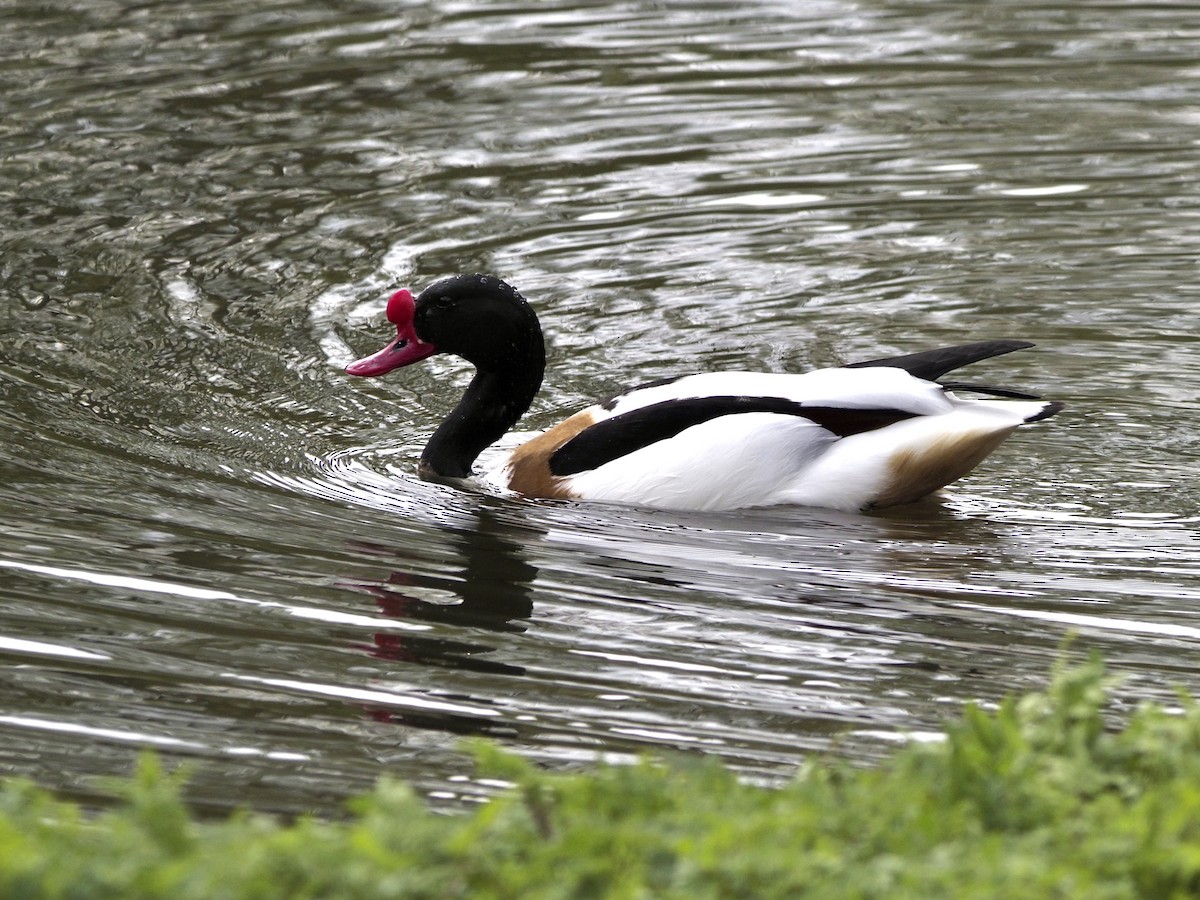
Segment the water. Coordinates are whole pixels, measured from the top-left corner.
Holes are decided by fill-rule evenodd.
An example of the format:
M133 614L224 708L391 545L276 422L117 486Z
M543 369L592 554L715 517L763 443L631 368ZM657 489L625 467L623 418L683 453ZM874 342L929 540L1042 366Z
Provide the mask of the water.
M1070 655L1098 649L1124 678L1118 706L1200 689L1197 291L1200 31L1191 10L1176 5L886 2L643 4L307 2L100 3L0 4L0 215L0 769L85 798L103 791L95 776L126 773L141 745L191 764L196 803L328 812L386 772L410 781L436 805L454 806L497 789L474 775L461 738L481 734L555 769L650 752L714 753L756 780L783 779L813 751L866 762L977 700L1041 685L1071 632ZM347 379L340 368L387 337L381 307L390 290L473 269L504 274L534 302L550 335L548 382L522 428L537 429L620 387L680 372L729 368L790 371L988 337L1031 338L1038 348L976 367L973 377L1040 391L1069 405L1063 415L1019 435L942 499L867 517L793 508L709 516L513 501L417 481L414 458L468 379L463 366L443 357L378 381Z

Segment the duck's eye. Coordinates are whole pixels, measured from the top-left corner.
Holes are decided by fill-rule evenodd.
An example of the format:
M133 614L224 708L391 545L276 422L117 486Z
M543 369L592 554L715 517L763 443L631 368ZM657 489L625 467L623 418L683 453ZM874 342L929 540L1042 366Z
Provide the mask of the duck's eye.
M434 306L439 309L446 309L453 305L453 301L452 298L446 295L441 295L435 299Z

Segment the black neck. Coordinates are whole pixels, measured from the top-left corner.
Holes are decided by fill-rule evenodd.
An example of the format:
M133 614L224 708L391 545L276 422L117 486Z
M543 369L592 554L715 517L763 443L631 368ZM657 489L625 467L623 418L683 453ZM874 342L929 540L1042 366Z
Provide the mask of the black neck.
M469 476L473 463L482 451L503 436L526 412L540 387L544 370L544 354L538 351L521 366L505 366L503 371L478 370L459 403L433 434L422 454L421 463L423 469L441 477L462 478Z

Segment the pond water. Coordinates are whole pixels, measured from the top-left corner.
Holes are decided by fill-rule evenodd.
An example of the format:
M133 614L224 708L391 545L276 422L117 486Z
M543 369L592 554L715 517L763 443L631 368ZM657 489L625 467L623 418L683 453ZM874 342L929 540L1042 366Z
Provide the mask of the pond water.
M497 785L475 777L462 738L480 734L552 768L672 752L714 754L755 780L778 781L817 751L865 763L977 701L1043 685L1055 658L1098 649L1122 677L1118 706L1200 690L1200 346L1197 326L1200 207L1200 21L1185 4L901 2L512 3L277 0L166 3L64 2L0 5L0 522L0 768L76 796L99 796L96 776L126 773L143 745L194 768L191 796L204 806L329 811L388 772L447 807L489 795ZM341 370L389 336L382 305L391 290L480 269L506 276L533 301L550 336L547 384L521 428L544 428L593 399L665 375L721 369L792 371L990 337L1029 338L1037 348L974 367L972 377L1037 391L1068 404L1062 415L1017 434L978 471L934 500L872 516L780 508L719 516L516 501L419 481L414 465L424 441L467 383L466 367L446 357L369 382Z

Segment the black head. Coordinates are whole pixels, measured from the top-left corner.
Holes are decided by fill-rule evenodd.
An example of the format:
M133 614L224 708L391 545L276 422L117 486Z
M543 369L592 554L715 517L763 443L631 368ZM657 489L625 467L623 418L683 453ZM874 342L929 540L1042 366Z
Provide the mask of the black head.
M348 375L379 376L444 351L470 361L477 371L459 403L433 434L422 456L422 467L438 476L464 478L481 451L496 440L526 412L540 387L545 361L543 337L536 314L516 289L495 277L484 275L461 275L441 280L427 287L415 300L407 289L397 290L387 302L387 319L398 328L396 336L385 348L346 367Z
M348 366L349 375L377 376L422 360L436 353L449 353L466 359L482 372L507 376L518 374L524 382L536 378L539 385L544 367L544 347L541 329L535 313L519 292L502 280L486 275L460 275L437 281L425 289L415 300L409 291L402 289L393 294L387 305L387 318L397 329L397 336L383 349Z
M484 371L502 370L515 365L528 365L533 356L540 368L544 355L542 334L536 314L519 292L504 281L489 275L476 274L454 276L435 282L422 291L415 300L413 326L418 337L443 352L460 356Z

